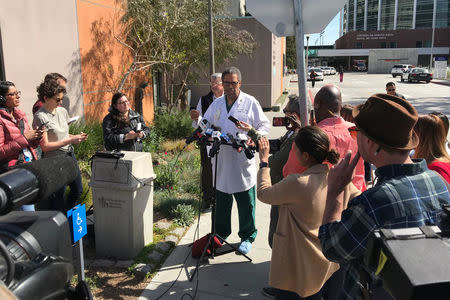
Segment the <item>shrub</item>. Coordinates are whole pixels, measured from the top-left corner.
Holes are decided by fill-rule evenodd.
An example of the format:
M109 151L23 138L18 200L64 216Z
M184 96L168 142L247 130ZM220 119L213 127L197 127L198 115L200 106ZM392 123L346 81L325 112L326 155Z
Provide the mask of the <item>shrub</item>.
M179 203L171 212L174 223L181 226L188 226L192 224L194 220L196 215L196 212L195 208L191 205L187 204L183 204Z
M152 153L157 152L161 150L161 147L165 139L164 137L157 134L157 130L156 132L153 126L151 129L150 127L150 132L149 136L144 139L143 142L143 151L146 152L150 152Z
M157 189L165 189L172 190L177 189L177 185L179 176L179 169L174 166L173 164L169 163L170 164L162 165L162 164L154 168L154 169L156 176L154 183L154 188Z
M96 152L103 149L103 137L102 124L94 122L90 123L84 123L76 122L70 126L69 131L70 134L78 134L79 132L83 132L88 134L88 139L85 141L77 145L74 145L74 152L78 160L87 160L93 156Z
M154 203L153 203L155 211L162 214L165 218L172 218L176 215L173 212L177 205L182 204L191 206L196 212L200 205L199 201L193 198L186 197L186 195L182 196L178 195L175 191L167 190L160 190L154 192Z
M157 135L165 138L173 140L187 137L191 134L193 130L192 125L192 120L191 120L188 112L184 111L171 111L160 109L155 115L153 125L153 129Z

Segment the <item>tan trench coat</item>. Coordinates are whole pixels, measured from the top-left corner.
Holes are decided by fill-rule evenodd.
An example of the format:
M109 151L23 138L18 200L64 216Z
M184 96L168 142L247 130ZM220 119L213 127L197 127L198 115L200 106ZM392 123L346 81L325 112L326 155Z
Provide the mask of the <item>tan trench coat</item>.
M269 279L269 284L273 287L294 292L303 298L317 293L332 274L339 268L338 264L328 261L321 252L320 242L318 238L318 230L322 223L326 200L327 188L328 166L324 164L318 164L311 167L301 174L291 174L272 187L269 168L261 168L258 173L257 196L260 201L270 204L279 205L279 218L277 228L274 237ZM361 193L353 184L349 184L344 190L344 208L350 200Z

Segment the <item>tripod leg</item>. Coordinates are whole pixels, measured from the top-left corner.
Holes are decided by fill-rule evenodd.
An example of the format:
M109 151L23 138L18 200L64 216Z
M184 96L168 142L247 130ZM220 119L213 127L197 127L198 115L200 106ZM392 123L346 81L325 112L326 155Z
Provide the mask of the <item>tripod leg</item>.
M189 278L190 283L193 279L200 266L200 262L203 258L205 255L208 248L210 247L211 253L214 251L212 244L213 239L214 235L213 234L209 234L208 242L207 243L204 248L200 257L198 258L195 269L194 270Z
M226 244L236 252L240 253L242 255L250 261L252 261L252 259L245 254L240 251L240 250L229 243L221 237L219 235L215 234L215 235L221 242ZM226 253L228 253L227 251Z

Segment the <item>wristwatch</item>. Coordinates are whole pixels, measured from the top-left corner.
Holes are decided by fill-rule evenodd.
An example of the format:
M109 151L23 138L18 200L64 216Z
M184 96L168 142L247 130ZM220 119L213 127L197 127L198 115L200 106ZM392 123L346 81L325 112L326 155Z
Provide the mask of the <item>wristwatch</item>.
M261 168L265 168L269 167L268 163L266 162L262 162L259 164L260 170Z

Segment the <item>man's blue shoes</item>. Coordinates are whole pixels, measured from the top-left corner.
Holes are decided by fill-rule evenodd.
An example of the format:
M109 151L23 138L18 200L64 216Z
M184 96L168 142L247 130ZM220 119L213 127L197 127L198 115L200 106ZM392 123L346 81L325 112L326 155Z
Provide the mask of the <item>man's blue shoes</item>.
M242 241L238 249L242 254L248 254L250 251L252 247L252 243L248 241Z

